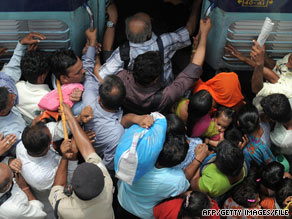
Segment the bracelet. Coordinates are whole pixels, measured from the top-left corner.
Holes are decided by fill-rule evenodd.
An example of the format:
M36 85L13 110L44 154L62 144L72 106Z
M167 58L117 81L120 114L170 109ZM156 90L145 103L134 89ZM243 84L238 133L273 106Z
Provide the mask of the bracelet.
M200 163L201 165L202 163L202 162L196 158L193 158Z
M31 189L28 187L24 187L26 188L22 188L23 191Z

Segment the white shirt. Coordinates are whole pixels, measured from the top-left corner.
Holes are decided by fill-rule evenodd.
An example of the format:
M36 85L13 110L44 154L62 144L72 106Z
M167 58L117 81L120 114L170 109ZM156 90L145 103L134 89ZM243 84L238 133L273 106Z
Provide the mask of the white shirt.
M38 106L38 104L43 97L51 91L48 85L44 84L32 84L27 81L20 81L16 83L16 85L18 92L19 98L19 102L17 106L17 108L22 115L26 118L27 122L31 123L36 116L37 116L37 112L41 110Z
M48 190L52 187L54 180L61 158L61 156L53 149L52 144L50 149L45 156L39 157L33 157L28 154L26 149L21 140L18 144L16 148L16 154L17 158L21 160L22 164L21 174L29 185L34 189L40 191ZM51 122L46 124L50 131L52 136L52 142L60 140L64 137L63 134L62 124L61 121L57 123ZM76 167L77 163L73 162L75 164L73 164L68 166L68 172L71 173L67 175L71 175ZM72 162L68 163L71 164Z
M47 214L43 211L43 204L39 201L38 200L34 200L28 201L28 199L26 195L19 187L15 182L12 189L12 193L11 197L0 206L0 219L40 219L45 218Z

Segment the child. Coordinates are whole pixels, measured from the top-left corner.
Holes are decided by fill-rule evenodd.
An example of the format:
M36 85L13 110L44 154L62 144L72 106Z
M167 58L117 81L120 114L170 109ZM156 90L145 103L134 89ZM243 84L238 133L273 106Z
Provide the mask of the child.
M205 194L201 192L196 191L190 193L183 198L174 198L168 199L160 203L154 207L154 213L155 219L176 219L189 218L191 219L200 217L206 219L219 219L221 216L216 216L202 217L202 209L210 209L219 210L217 202L211 199Z
M220 143L223 139L224 141L224 133L225 131L232 122L233 120L233 116L235 111L233 109L222 106L220 106L216 112L214 118L211 118L209 114L208 114L204 116L194 125L192 133L192 137L200 137L205 138L205 143L209 144L212 146L217 147L218 143Z
M261 122L260 124L260 119L259 114L257 108L253 105L245 105L238 113L237 124L242 133L247 135L249 142L243 149L245 160L250 167L251 161L255 161L258 165L267 164L275 160L275 158L267 144L267 136L264 134L269 131L265 129Z
M228 216L227 219L236 218L255 218L259 219L264 217L259 216L255 217L256 216L252 216L244 215L244 209L250 209L248 210L255 209L261 209L261 206L259 205L260 199L259 191L258 187L258 183L254 182L253 178L255 177L250 175L249 176L239 187L234 189L232 196L225 201L223 208L228 209L240 209L242 210L241 215L236 215Z
M282 182L279 190L277 190L276 195L276 201L275 206L276 204L276 209L288 209L289 211L290 216L292 212L292 180L288 178L284 178Z
M261 206L265 209L274 209L276 208L275 197L275 192L279 190L281 187L282 182L284 177L291 177L289 173L285 173L284 170L284 166L278 162L271 162L271 163L267 165L260 169L259 170L259 178L257 179L260 183L260 190L262 199L261 204Z

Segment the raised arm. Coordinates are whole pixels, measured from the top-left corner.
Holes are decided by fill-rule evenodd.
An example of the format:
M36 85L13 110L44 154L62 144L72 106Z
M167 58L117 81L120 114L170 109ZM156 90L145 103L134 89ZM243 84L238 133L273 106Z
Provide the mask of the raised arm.
M18 43L15 49L12 57L7 65L5 69L5 73L13 79L15 83L20 80L21 74L20 63L23 56L28 45L38 44L40 41L46 39L46 38L43 34L34 32L32 32L27 35L21 40Z
M70 107L66 104L63 103L64 112L69 126L73 135L77 146L80 152L84 159L84 160L88 160L87 159L90 154L95 152L94 148L93 148L91 143L86 134L75 119L74 116L71 111Z
M246 63L252 67L253 68L255 68L256 64L255 64L254 60L250 59L249 57L245 56L241 53L235 48L231 45L227 45L225 48L227 52L229 52L231 56L233 56L237 58L241 61ZM265 63L266 67L264 67L263 72L263 77L268 81L271 83L275 83L278 81L279 77L272 69L273 69L270 64L266 65L266 57L265 59Z
M252 77L251 84L252 92L256 94L263 88L263 81L264 63L264 55L265 51L264 47L259 47L261 46L257 43L259 42L254 41L254 45L252 48L251 54L250 54L255 63L254 71Z
M204 62L206 52L206 48L207 42L208 34L212 26L210 17L205 20L203 19L200 20L200 38L198 46L196 52L193 56L192 59L192 63L202 66Z

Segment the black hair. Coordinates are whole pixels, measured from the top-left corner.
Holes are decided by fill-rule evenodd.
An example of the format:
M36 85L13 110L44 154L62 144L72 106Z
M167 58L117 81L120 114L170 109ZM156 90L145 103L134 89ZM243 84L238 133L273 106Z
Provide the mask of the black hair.
M238 147L227 140L224 140L218 144L215 162L216 166L224 175L234 177L241 173L244 161L244 156L242 150L238 148Z
M37 50L35 51L27 51L23 57L22 57L20 66L22 74L27 81L33 84L36 84L37 82L38 77L44 74L49 72L49 65L50 67L49 61L49 57L48 53L41 51Z
M51 61L50 59L51 69L52 73L56 76L57 79L60 79L60 76L63 75L68 76L67 68L68 68L74 65L77 61L77 57L73 51L74 50L70 50L62 49L52 54Z
M284 173L284 167L281 163L274 161L264 166L261 171L261 178L260 176L261 181L260 182L266 187L275 191L278 190L283 179Z
M0 112L6 108L9 97L9 92L7 88L5 87L0 87Z
M210 209L211 207L211 203L207 195L206 194L199 191L193 191L190 195L190 196L185 197L178 214L178 219L182 219L184 217L192 217L190 218L197 217L201 217L202 215L202 210L205 209ZM187 203L188 201L188 205Z
M243 133L236 127L234 126L231 128L226 130L224 134L224 138L227 140L228 140L235 145L237 145L244 140L241 138L243 137Z
M172 113L165 116L167 121L167 127L166 134L179 135L185 135L185 125L182 119L175 114L173 113Z
M227 118L232 119L232 121L234 120L235 112L236 111L232 108L227 107L223 106L219 106L216 112L215 113L215 117L219 117L223 112L225 114Z
M281 94L272 94L268 96L267 96L262 99L260 103L262 107L265 114L273 120L278 122L281 123L285 123L290 121L292 117L291 106L288 99L285 95Z
M24 146L29 153L35 155L39 155L41 154L47 149L51 142L51 138L50 137L46 131L48 130L47 126L43 123L39 122L32 126L27 126L24 130L21 138Z
M254 200L256 203L259 194L259 190L256 185L256 184L249 183L249 181L248 180L244 180L239 186L238 188L233 191L232 195L232 199L238 204L244 207L245 208L249 208L254 202L248 200Z
M290 178L287 178L283 179L279 188L276 192L276 201L280 207L284 208L283 203L287 197L292 196L292 180Z
M167 135L164 143L163 148L158 157L157 162L160 165L164 167L173 167L181 163L185 159L189 146L187 142L186 141L186 137L183 135L177 136L179 135L174 136L170 134L168 135Z
M126 95L126 90L123 82L118 76L114 75L110 75L106 77L105 77L104 81L99 88L100 101L105 108L109 110L118 110L122 105Z
M237 117L239 129L244 133L242 134L250 134L258 129L260 125L260 119L259 114L257 108L253 105L245 105L244 107L239 110L238 115L238 119Z
M133 75L135 82L143 86L147 86L148 85L156 79L161 76L161 75L163 71L163 62L160 57L159 52L150 51L143 54L138 55L135 60L134 63L133 71Z
M201 90L192 95L189 102L188 109L187 128L187 134L190 138L191 137L193 128L200 118L206 115L210 110L212 106L213 100L213 99L210 93L206 90Z

